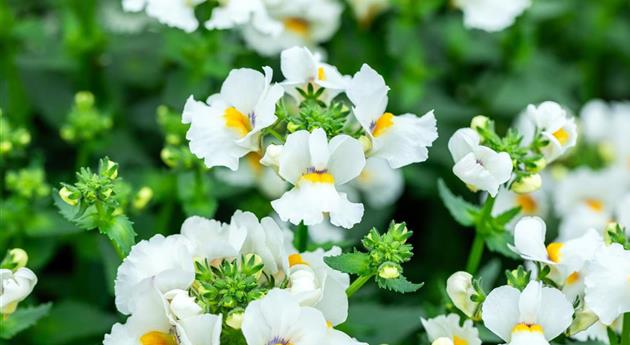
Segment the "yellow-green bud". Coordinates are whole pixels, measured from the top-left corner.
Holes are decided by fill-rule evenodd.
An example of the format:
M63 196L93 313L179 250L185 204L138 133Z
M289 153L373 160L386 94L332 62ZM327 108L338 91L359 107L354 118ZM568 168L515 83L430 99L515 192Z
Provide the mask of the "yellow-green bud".
M226 319L226 324L230 327L237 330L240 330L242 325L244 312L240 309L236 309L231 311L228 315Z
M69 205L74 206L78 205L78 199L75 194L66 187L62 187L59 191L58 193L60 197L63 201Z
M113 191L112 187L107 189L101 192L102 197L106 200L107 199L112 195Z
M14 270L16 270L25 267L28 261L28 256L26 252L22 249L20 248L16 248L9 250L9 254L11 257L11 261L15 266Z
M470 125L471 128L476 130L482 128L486 128L488 127L490 123L490 119L488 117L481 115L479 115L472 118Z
M541 171L547 166L547 162L545 158L543 157L540 158L534 162L534 166L531 171L534 173L537 173Z
M541 188L542 184L542 177L538 174L531 175L519 178L514 182L513 182L511 186L511 190L519 194L525 194L530 193L536 191Z
M134 208L139 210L145 208L146 206L152 198L153 196L153 191L150 187L144 186L139 190L134 199L132 203L132 205Z
M363 148L363 151L366 152L370 151L372 148L372 142L370 138L364 135L358 138L359 142L362 144Z
M177 166L177 157L175 153L171 147L165 147L160 151L160 156L163 162L168 166L172 168Z
M287 130L291 133L292 133L299 129L299 125L296 124L292 122L289 122L287 125Z
M108 159L106 161L106 166L104 172L105 176L106 176L112 180L116 179L118 176L118 163L112 161Z
M78 92L75 96L75 102L78 107L83 108L88 108L94 105L94 96L91 92L87 91L80 91L82 92Z
M400 270L401 272L399 265L389 262L384 262L379 268L378 273L379 277L380 277L384 279L395 279L399 277L401 273Z
M71 141L75 139L76 137L75 132L73 128L69 126L65 126L60 129L60 134L61 138L67 141Z
M0 143L0 153L7 153L12 150L13 144L9 141L3 141L1 142Z
M24 146L30 143L31 139L31 136L29 132L25 130L22 130L18 132L16 141L23 146Z
M181 141L179 136L175 134L167 134L165 138L165 140L167 144L176 145L180 144Z

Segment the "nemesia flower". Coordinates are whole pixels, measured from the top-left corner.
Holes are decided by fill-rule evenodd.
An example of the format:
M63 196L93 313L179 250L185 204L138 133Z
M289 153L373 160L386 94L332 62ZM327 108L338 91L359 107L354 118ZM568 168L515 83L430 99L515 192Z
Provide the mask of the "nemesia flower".
M329 142L323 129L319 128L310 133L302 129L289 135L278 156L277 161L279 175L295 186L279 199L272 201L272 206L283 221L289 221L294 224L299 224L302 220L306 226L321 223L324 219L324 213L329 213L331 224L349 228L361 220L363 213L363 204L349 202L345 193L337 192L336 186L343 185L359 175L365 164L365 159L362 146L358 141L346 135L338 135L333 138ZM262 164L273 164L273 160L263 158Z
M34 272L27 268L21 267L14 272L8 269L0 269L0 314L6 315L12 313L16 310L18 303L24 300L32 291L38 280Z
M196 30L199 24L195 16L194 9L196 6L204 2L204 0L122 0L123 10L130 12L138 12L145 10L148 16L155 18L163 24L181 29L187 32L192 32Z
M173 235L166 237L159 234L148 240L144 240L133 246L130 252L118 269L115 284L115 301L117 309L122 313L127 315L134 312L133 307L139 305L133 302L138 295L145 294L143 290L154 285L162 294L174 289L188 289L194 280L195 272L191 250L191 245L185 237L180 235ZM154 282L150 285L146 282Z
M249 304L244 313L241 329L248 345L288 344L297 345L319 345L323 343L327 333L327 324L322 314L316 308L305 306L300 306L297 300L295 300L289 292L279 289L271 289L266 296Z
M574 119L568 115L566 110L561 107L558 103L550 101L546 101L537 106L530 104L525 111L521 120L521 129L524 136L524 144L529 144L536 132L540 132L543 138L548 141L548 144L542 148L542 152L548 163L556 159L563 154L569 149L575 146L577 141L577 126Z
M299 301L301 305L312 306L320 310L328 322L333 325L337 325L346 321L348 310L348 299L345 291L350 284L349 275L335 270L324 263L324 257L329 256L336 256L342 253L341 249L335 246L327 252L320 248L313 252L295 253L289 256L290 273L288 277L290 282L288 289L293 296Z
M471 345L481 345L481 341L478 334L478 330L474 326L472 320L466 320L461 327L460 324L460 317L456 314L451 314L447 315L441 315L427 320L421 317L421 322L427 333L429 341L433 342L438 339L445 338L451 341L451 344L458 345L462 344Z
M525 10L531 6L531 0L512 0L508 1L500 0L455 0L454 5L459 8L464 12L464 23L467 28L472 28L484 30L490 32L494 32L503 30L512 25L515 21L516 17L520 16Z
M514 239L515 245L511 248L525 259L551 265L552 271L550 277L562 287L569 300L574 300L583 290L584 269L587 264L604 244L602 236L597 231L592 229L582 236L565 242L553 242L545 247L546 224L540 217L523 217L516 225L514 232Z
M448 148L455 162L453 169L454 174L473 189L484 190L494 197L498 192L500 186L510 180L513 168L511 159L508 153L504 152L497 152L487 147L480 144L480 138L477 132L470 128L463 128L456 131L453 136L449 139Z
M360 71L356 73L350 82L346 91L347 96L354 105L353 112L356 118L368 135L371 141L371 149L367 152L368 156L385 159L392 168L396 169L414 163L425 161L428 157L428 149L438 137L435 117L432 110L420 118L413 114L396 115L386 112L389 88L382 77L376 71L365 63Z
M191 124L186 136L190 143L190 151L199 158L203 158L207 167L224 166L234 170L238 168L239 159L251 152L259 150L259 138L261 130L273 124L276 120L275 111L276 102L282 97L283 93L282 87L276 84L271 85L272 71L270 67L264 67L264 75L257 71L245 68L232 70L222 85L221 92L210 97L207 104L196 100L191 96L187 99L182 116L182 122Z
M343 8L339 2L332 0L273 0L266 3L267 10L271 18L282 24L282 29L279 34L269 35L253 25L246 25L243 29L243 37L247 45L261 54L269 56L276 54L287 48L295 46L305 46L313 48L319 44L330 39L337 30L340 24L340 19Z
M605 325L611 325L613 321L623 314L630 311L630 251L624 249L619 243L614 243L608 246L605 246L597 252L587 268L584 280L585 287L585 297L586 307L593 311Z
M273 35L278 35L282 29L281 23L277 22L270 17L266 10L263 0L227 0L219 3L219 5L212 10L211 18L205 22L205 27L209 29L229 29L249 23L258 30L266 34Z
M307 85L310 83L317 88L322 87L326 89L320 99L327 103L344 90L348 81L349 77L341 75L337 68L331 65L321 62L319 55L314 55L307 47L292 47L281 52L281 69L286 80L281 83L287 93L299 101L302 98L296 88L305 90Z
M471 297L476 294L472 281L473 277L469 272L460 271L453 274L448 278L446 290L449 297L455 306L470 318L473 318L479 306L479 302L472 302Z
M522 292L515 288L507 285L496 288L489 293L482 306L482 318L485 326L491 331L510 345L545 345L562 333L571 325L573 312L573 308L562 292L554 288L543 287L541 282L531 281Z

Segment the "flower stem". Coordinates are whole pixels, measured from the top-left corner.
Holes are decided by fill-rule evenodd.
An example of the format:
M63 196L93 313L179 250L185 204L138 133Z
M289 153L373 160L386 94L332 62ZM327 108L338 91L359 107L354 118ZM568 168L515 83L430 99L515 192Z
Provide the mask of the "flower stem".
M274 129L269 127L268 129L267 127L267 132L270 134L282 143L284 143L285 142L283 137Z
M619 345L617 335L614 330L610 327L608 327L606 328L609 341L609 345Z
M466 267L466 271L474 275L478 269L482 256L484 250L485 242L483 237L477 232L474 239L470 254L469 255Z
M308 229L306 225L305 226L303 222L301 222L297 227L295 231L295 245L298 252L305 252L308 246Z
M623 323L621 337L621 345L630 345L630 312L628 312L624 314L623 319Z
M371 279L373 275L362 275L364 276L360 276L354 281L353 281L351 285L347 288L346 293L348 298L350 297L356 292L366 283Z

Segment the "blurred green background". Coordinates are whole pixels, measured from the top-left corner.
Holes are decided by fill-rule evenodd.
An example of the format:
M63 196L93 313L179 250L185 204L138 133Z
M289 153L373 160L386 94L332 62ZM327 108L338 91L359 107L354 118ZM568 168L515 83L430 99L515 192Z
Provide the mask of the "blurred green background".
M128 213L141 240L157 233L176 233L187 215L198 214L226 221L237 207L265 216L271 210L267 199L254 189L228 187L211 174L200 169L200 162L186 157L178 115L190 93L201 99L217 91L231 68L272 66L280 79L278 58L263 58L246 48L237 32L199 30L191 34L159 24L140 15L124 15L117 0L0 0L0 102L3 137L27 130L31 143L1 156L0 252L13 247L25 247L31 258L30 264L40 280L33 294L22 306L53 301L52 313L9 343L46 345L99 344L114 322L122 319L113 306L113 279L118 260L106 239L94 232L80 231L57 215L51 196L60 181L73 182L75 170L81 166L95 167L99 158L106 155L120 164L119 172L126 182ZM427 343L419 334L419 315L432 314L446 303L442 290L447 276L464 266L473 232L456 224L438 199L436 181L441 176L457 193L472 197L450 172L452 163L445 144L456 128L467 125L473 115L482 114L496 118L499 128L504 130L527 104L553 99L576 112L589 99L619 100L630 98L630 2L626 0L539 0L507 30L493 34L464 28L461 12L442 0L396 0L390 10L376 18L369 27L361 27L346 7L341 26L334 38L324 45L328 61L345 74L353 74L366 62L381 73L390 87L390 109L395 113L422 113L435 108L440 137L431 149L429 161L404 169L406 188L399 202L385 210L367 210L362 225L348 235L358 239L369 226L383 227L389 220L406 221L414 233L415 257L406 269L411 280L427 282L419 292L405 296L379 291L371 285L352 298L350 318L344 329L369 344ZM93 117L77 121L72 115L75 93L89 90L94 96ZM488 284L505 269L506 263L496 259L482 270ZM154 195L145 207L133 206L134 195L145 185L151 188ZM177 149L180 164L165 165L164 145ZM197 15L208 17L203 7Z

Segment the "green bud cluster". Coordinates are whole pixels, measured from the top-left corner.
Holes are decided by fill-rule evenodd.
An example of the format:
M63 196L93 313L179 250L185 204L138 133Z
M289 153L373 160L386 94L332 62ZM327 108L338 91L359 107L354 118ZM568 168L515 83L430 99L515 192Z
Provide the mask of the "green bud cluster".
M93 94L87 91L82 91L75 94L75 102L70 112L67 117L65 124L60 128L60 135L65 141L73 143L88 142L109 130L112 126L112 118L101 113L94 105L95 102Z
M193 293L197 298L198 302L205 312L227 315L235 311L244 310L250 302L259 299L275 286L274 278L264 273L261 258L255 255L246 255L238 259L223 259L219 264L214 265L206 260L199 260L195 262L196 270L196 279L193 285Z
M605 229L604 234L604 239L607 244L617 243L625 247L625 249L630 250L630 242L626 235L626 229L617 223L609 223Z
M31 140L31 135L25 128L19 127L13 127L7 118L3 114L2 109L0 109L0 159L7 157L19 155L30 142Z
M379 276L387 271L391 272L392 268L397 268L399 271L398 277L402 271L401 264L410 260L413 255L413 246L405 242L411 237L412 232L407 229L405 223L394 223L392 222L387 232L381 235L374 227L362 240L363 245L368 251L372 267L376 268L379 272Z
M506 270L507 284L521 291L524 290L527 285L531 279L531 272L527 271L521 264L517 269L513 270Z
M50 186L46 183L44 170L40 168L25 168L17 171L10 171L6 173L5 182L6 188L15 195L29 200L46 197L50 194Z
M94 204L98 202L104 203L112 206L117 203L113 197L115 187L114 183L118 176L118 164L106 158L100 160L99 165L98 173L93 173L90 168L82 167L77 174L77 182L73 185L62 183L62 188L59 192L60 197L68 204L74 206L81 202L85 206Z
M189 151L185 136L188 127L181 122L181 115L174 112L162 105L157 108L157 121L165 137L165 143L160 155L163 162L171 168L178 168L189 169L196 166L202 167L204 164Z

